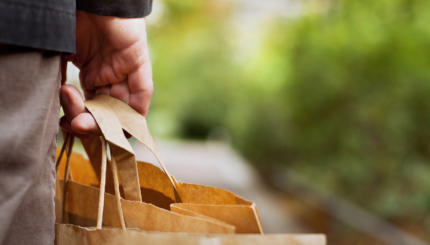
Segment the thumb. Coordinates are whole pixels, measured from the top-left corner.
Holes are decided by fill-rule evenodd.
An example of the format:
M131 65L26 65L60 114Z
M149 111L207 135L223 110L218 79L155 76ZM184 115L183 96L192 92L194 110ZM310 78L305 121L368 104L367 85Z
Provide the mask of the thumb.
M100 130L95 120L91 114L85 109L84 101L79 91L74 86L68 85L63 85L60 90L60 102L63 108L65 114L66 122L62 122L63 128L68 129L77 134L100 134Z

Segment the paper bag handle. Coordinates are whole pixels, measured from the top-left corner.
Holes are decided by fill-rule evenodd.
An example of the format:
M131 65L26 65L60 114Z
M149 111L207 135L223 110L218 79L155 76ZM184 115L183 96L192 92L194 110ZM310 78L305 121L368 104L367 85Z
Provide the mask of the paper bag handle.
M152 137L149 131L145 117L133 109L128 105L122 101L112 97L104 95L99 95L94 98L85 102L87 108L95 118L106 140L110 143L111 153L118 165L118 169L122 181L123 177L122 171L136 171L136 173L132 175L138 177L137 172L137 167L134 153L130 145L124 135L122 129L125 130L136 138L140 142L146 146L153 154L172 184L176 196L179 200L179 196L177 190L177 183L174 178L170 175L164 163L159 155ZM133 182L138 184L138 179ZM123 181L123 185L128 184ZM121 154L122 156L117 156Z
M110 143L110 147L112 158L114 158L118 164L119 172L123 186L125 198L129 200L142 201L140 190L139 177L134 152L128 141L124 136L121 124L113 110L111 110L109 102L102 99L97 99L100 97L96 97L95 99L86 101L85 103L87 108L95 119L102 133L105 140Z
M101 167L99 195L98 208L97 222L96 229L102 229L103 214L104 206L105 186L106 176L107 154L107 145L105 139L101 138L102 150L102 163ZM118 176L117 165L115 159L111 155L111 167L113 175L115 195L117 207L118 214L122 230L126 230L126 227L122 207L120 193Z
M106 180L107 156L107 144L104 138L100 136L101 148L101 157L100 180L99 190L98 209L96 225L97 230L102 228L103 215L104 207L104 201ZM69 179L70 171L70 162L73 145L74 138L71 134L67 133L65 137L63 145L56 163L56 169L58 172L58 167L61 160L65 151L67 152L65 169L64 174L63 198L62 205L62 219L64 223L65 211L65 205L67 190L66 186ZM117 207L118 216L120 220L121 227L124 231L126 228L121 202L120 192L117 166L115 158L111 157L111 167L113 176L115 195Z
M125 198L131 200L142 201L141 197L139 179L135 157L133 150L122 130L123 128L132 135L134 136L150 150L154 155L172 184L177 201L181 201L177 189L177 183L168 172L163 161L160 157L148 129L145 117L143 116L121 101L105 95L100 95L92 99L85 102L87 108L96 120L101 130L103 135L98 142L101 143L101 147L94 147L100 151L101 156L99 210L97 226L101 226L101 221L103 213L105 185L106 181L106 165L107 159L106 146L108 141L111 154L111 160L115 192L117 200L118 212L121 219L121 226L125 228L122 212L119 189L118 172L121 177ZM66 146L67 142L74 138L70 135L66 135L66 139L59 156L57 167ZM69 162L72 144L68 144L67 163ZM69 166L67 164L66 169L66 174L68 174ZM68 178L65 177L65 183Z
M63 180L64 180L63 189L63 196L61 205L62 207L61 219L64 223L65 211L65 207L66 193L67 189L66 187L68 179L71 177L70 168L70 160L74 142L74 138L72 134L66 133L65 135L63 144L56 162L56 173L58 172L58 168L64 153L65 151L66 153L66 162Z

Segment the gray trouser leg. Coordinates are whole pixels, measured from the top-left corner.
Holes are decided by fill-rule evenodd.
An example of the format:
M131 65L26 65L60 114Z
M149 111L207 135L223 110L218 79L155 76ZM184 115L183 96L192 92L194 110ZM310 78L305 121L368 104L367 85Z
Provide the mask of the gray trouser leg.
M34 244L39 245L52 245L54 241L54 229L55 221L54 212L55 176L55 144L58 127L59 109L60 63L60 55L56 53L51 53L8 46L0 46L0 244L9 245Z

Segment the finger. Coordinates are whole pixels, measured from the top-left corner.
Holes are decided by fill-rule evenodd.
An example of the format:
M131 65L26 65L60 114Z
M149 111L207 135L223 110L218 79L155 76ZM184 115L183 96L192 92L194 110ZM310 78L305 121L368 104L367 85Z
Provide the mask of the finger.
M130 94L129 105L139 112L143 115L146 115L148 112L153 91L153 84L151 71L151 67L149 63L146 64L133 73L128 77L128 83Z
M95 87L102 86L109 84L113 84L120 83L126 79L128 74L129 74L136 70L149 60L149 57L147 53L146 40L142 39L125 48L113 53L109 56L105 57L102 61L99 61L100 69L95 75L93 70L88 77L94 80L90 84ZM96 75L95 78L92 76Z
M87 89L84 82L83 83L83 79L84 75L82 70L81 69L79 73L79 77L81 88L82 88L84 93L84 97L87 99L92 99L95 95L95 90L91 89Z
M82 134L99 134L100 130L95 120L90 113L88 113L85 107L83 99L79 91L74 87L70 85L64 85L61 87L60 94L61 104L65 113L65 116L70 125L70 127L63 122L63 125L66 129L69 128L75 133Z
M128 74L122 71L116 70L112 63L112 58L109 58L109 60L105 60L97 74L96 78L93 80L92 85L95 87L104 86L110 84L115 84L125 80Z
M74 118L71 122L71 127L72 131L76 133L85 135L88 134L100 135L102 133L101 132L94 118L89 112L85 112L80 114Z
M95 92L96 96L97 95L101 94L110 95L111 91L111 86L109 85L110 86L105 86L97 88Z
M130 91L129 90L128 85L126 81L124 81L124 82L116 84L114 84L111 86L110 93L111 96L121 100L128 104L129 104Z
M77 137L82 138L84 138L88 136L90 134L82 134L77 132L73 130L71 125L64 116L60 120L60 125L63 130L64 131L72 134Z
M84 90L84 95L86 99L90 99L94 98L94 97L96 94L94 90Z
M68 121L71 122L72 119L81 113L86 112L84 102L82 97L78 89L71 85L62 85L60 91L60 102L63 108L65 114Z
M72 129L70 123L64 115L60 120L60 125L63 130L67 132L72 133Z
M81 67L80 68L80 75L79 73L81 85L84 89L89 90L94 90L95 86L94 87L94 82L97 78L100 71L100 67L101 67L103 61L101 57L100 56L96 56L91 59L91 60Z
M86 89L92 90L98 87L119 83L123 81L127 78L127 74L133 70L137 69L137 67L130 68L126 69L122 68L120 69L116 66L114 66L114 62L112 56L102 57L97 55L92 61L87 64L81 71L82 73L81 80L83 84Z

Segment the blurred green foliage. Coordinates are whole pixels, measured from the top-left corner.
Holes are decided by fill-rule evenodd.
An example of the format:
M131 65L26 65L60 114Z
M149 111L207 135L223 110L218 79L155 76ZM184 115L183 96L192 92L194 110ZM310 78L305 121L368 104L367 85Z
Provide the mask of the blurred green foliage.
M175 1L164 1L163 15L160 22L151 26L150 33L155 88L155 92L150 119L151 126L161 135L170 135L174 134L189 137L200 138L205 137L212 128L220 127L230 101L236 90L234 81L237 76L230 56L231 44L225 35L229 32L228 20L223 15L227 14L230 10L228 5L220 4L215 1Z
M241 61L234 58L242 46L236 44L230 18L234 8L222 1L165 1L163 18L150 29L153 54L155 83L159 88L156 92L149 123L161 134L188 137L206 137L214 128L223 127L228 129L234 145L252 162L262 168L278 168L286 166L321 190L332 192L355 202L393 221L416 221L430 233L430 126L430 2L421 0L334 0L325 11L305 12L301 17L285 20L274 20L271 28L266 27L260 48L251 60Z

